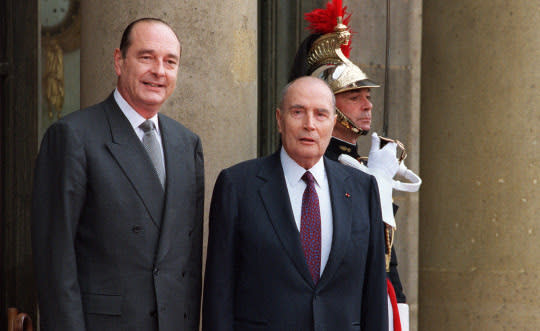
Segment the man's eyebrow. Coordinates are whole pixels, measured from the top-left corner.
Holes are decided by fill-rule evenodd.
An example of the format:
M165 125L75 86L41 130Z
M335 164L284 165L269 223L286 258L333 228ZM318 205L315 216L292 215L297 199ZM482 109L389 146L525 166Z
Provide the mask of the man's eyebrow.
M172 58L176 60L179 60L179 56L173 53L169 53L167 56L167 57Z
M147 53L153 54L155 52L151 49L142 49L138 51L137 54L139 55Z
M155 52L154 50L150 49L142 49L138 51L137 55L150 54L154 54ZM169 53L168 55L167 53L167 57L172 58L176 60L180 59L179 58L179 56L173 53Z
M317 108L316 110L320 112L330 113L331 111L329 109L325 108Z
M294 104L290 106L289 109L305 109L306 107L304 105L300 104Z

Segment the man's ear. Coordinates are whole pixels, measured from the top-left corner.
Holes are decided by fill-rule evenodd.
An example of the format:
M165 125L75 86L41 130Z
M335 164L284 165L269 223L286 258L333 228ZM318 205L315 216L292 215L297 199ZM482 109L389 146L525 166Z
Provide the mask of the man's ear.
M276 116L275 114L276 118L277 126L279 133L282 133L281 126L281 118L282 116L281 111L278 107L276 110Z
M117 76L120 76L122 70L121 70L123 62L125 59L123 58L121 50L118 48L116 48L114 52L114 65Z

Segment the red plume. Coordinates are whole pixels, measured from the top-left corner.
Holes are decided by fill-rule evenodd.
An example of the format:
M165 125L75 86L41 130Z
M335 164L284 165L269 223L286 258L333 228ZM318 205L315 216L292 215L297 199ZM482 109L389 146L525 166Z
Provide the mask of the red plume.
M305 19L310 23L307 29L312 31L312 33L321 34L325 34L333 32L337 24L337 18L341 16L344 25L348 26L351 14L346 12L347 8L346 6L341 9L341 0L333 0L328 2L325 9L316 9L311 12L304 15ZM350 54L351 47L349 41L348 45L342 45L341 48L344 55L348 58Z

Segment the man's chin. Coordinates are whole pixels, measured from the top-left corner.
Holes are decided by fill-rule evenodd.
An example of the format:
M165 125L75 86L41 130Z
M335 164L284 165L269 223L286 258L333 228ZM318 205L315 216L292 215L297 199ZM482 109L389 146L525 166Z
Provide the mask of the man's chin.
M365 124L363 125L359 125L358 127L364 131L370 131L370 124L366 125Z
M164 103L165 99L165 98L159 95L151 95L141 100L146 106L153 107L158 107L158 108Z

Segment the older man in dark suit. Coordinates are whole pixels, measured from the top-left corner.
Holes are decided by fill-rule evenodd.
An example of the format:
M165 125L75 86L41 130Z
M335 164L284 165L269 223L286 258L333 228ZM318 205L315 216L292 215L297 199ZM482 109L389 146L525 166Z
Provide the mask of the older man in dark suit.
M276 116L283 146L280 151L268 157L244 162L222 171L214 189L210 214L210 228L203 309L203 329L208 331L231 330L388 330L384 256L383 230L377 185L373 177L323 157L329 142L336 119L334 95L324 81L313 77L304 77L296 80L285 88Z
M105 101L67 116L51 126L44 137L36 165L33 199L33 250L39 298L41 330L198 330L200 301L203 203L204 185L203 157L200 139L182 125L158 112L175 87L181 51L179 40L171 28L160 19L146 18L131 23L125 30L120 47L114 54L115 71L118 77L117 88Z

